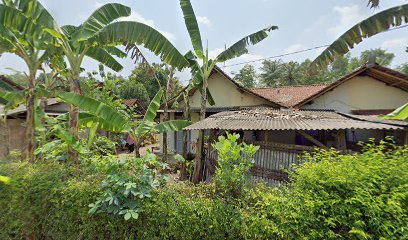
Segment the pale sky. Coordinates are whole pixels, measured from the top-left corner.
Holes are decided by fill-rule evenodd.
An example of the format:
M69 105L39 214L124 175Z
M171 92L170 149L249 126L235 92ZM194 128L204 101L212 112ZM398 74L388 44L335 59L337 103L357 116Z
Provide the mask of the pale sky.
M406 0L393 0L381 1L380 9L368 9L366 0L313 0L306 1L288 0L191 0L201 29L201 35L204 43L208 42L210 54L214 56L228 46L247 35L270 25L277 25L280 29L271 32L269 38L257 45L249 48L250 53L233 60L227 62L226 66L234 64L273 56L331 43L346 30L358 22L378 12L393 6L408 3ZM82 22L98 7L105 3L116 2L124 4L132 8L132 15L127 19L143 22L152 26L161 31L183 53L192 49L178 0L119 0L115 1L95 0L42 0L42 2L54 16L60 25L70 24L78 25ZM359 44L351 53L356 56L362 51L373 48L382 47L395 54L394 66L408 61L408 54L404 51L408 45L408 28L383 33L366 40ZM12 55L4 54L0 59L0 72L8 74L10 68L22 71L26 69L23 61ZM281 58L286 61L292 60L301 61L307 58L315 58L324 48ZM128 76L134 67L133 62L129 59L120 60L125 69L117 74ZM87 71L97 70L97 64L91 60L86 60L83 66ZM229 74L240 69L243 65L223 69ZM179 76L184 83L188 81L188 74L180 72ZM145 50L146 54L152 63L159 59ZM261 62L252 63L257 69Z

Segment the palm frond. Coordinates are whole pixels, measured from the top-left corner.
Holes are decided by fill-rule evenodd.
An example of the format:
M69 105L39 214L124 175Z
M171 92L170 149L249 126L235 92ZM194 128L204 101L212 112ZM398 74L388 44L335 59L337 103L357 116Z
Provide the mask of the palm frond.
M115 20L122 17L128 17L131 13L131 9L124 5L117 3L109 3L100 7L92 13L90 17L84 22L72 36L73 39L80 41L88 39L90 37Z
M122 21L110 24L105 27L97 34L89 40L97 45L110 45L108 44L116 45L125 43L138 45L142 45L160 57L162 61L181 70L188 66L188 62L180 52L173 46L171 42L158 31L151 27L143 23L127 21Z
M355 25L343 34L321 53L310 65L310 69L313 73L318 69L323 69L331 62L335 60L338 56L342 56L351 50L356 45L363 41L363 39L368 38L385 31L408 22L408 4L403 5L391 8L378 13L366 19Z
M115 109L99 101L92 98L73 93L69 92L64 93L59 93L58 96L59 98L68 103L76 106L83 110L88 112L97 117L101 119L105 122L110 126L112 132L119 132L123 131L127 129L129 130L128 121L125 116L119 112Z
M99 62L117 72L122 70L123 68L123 66L107 51L104 48L98 47L94 48L90 48L86 53L86 57L87 56Z
M190 121L182 120L168 120L170 121L163 122L153 127L153 131L154 130L161 133L161 132L174 131L179 131L188 126L192 124L191 123Z
M187 28L192 44L196 54L199 58L203 58L203 46L200 31L194 11L194 10L190 1L191 0L180 0L180 5L184 16L185 24Z
M230 59L241 56L242 55L248 53L247 47L251 45L255 45L263 40L268 37L268 32L273 31L271 30L276 30L279 28L276 26L271 26L249 35L240 40L224 51L219 54L214 61L219 62L224 62Z

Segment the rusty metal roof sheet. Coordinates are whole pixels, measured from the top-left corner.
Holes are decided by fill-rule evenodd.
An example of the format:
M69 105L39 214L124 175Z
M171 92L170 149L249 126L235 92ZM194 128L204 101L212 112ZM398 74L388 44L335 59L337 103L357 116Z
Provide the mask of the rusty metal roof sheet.
M237 111L230 111L217 113L203 120L186 127L185 130L223 129L224 130L328 130L351 129L404 129L404 127L355 119L332 111L307 111L303 110L299 111L291 110L282 110L267 108L259 108L255 109L249 109Z
M7 111L6 115L4 112L4 107L6 106L0 105L0 116L4 116L5 115L9 116L18 114L23 113L27 111L26 105L24 104L22 104L17 107L9 111ZM62 101L56 98L51 98L47 99L47 105L49 106L57 104L62 102Z

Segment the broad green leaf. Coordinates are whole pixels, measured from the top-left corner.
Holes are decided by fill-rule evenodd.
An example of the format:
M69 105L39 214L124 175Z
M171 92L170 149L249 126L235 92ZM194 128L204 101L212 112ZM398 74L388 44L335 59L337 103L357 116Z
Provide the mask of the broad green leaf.
M408 123L408 103L404 105L395 110L391 113L384 116L380 116L380 118L387 120L398 120L407 121Z
M102 119L111 125L113 132L120 132L129 129L128 121L124 115L115 109L99 101L92 98L80 95L73 93L68 92L66 93L59 93L58 96L60 98L64 101L79 107L81 109L87 111L92 114Z
M105 49L96 47L97 48L91 48L86 52L86 56L87 56L99 62L117 72L122 70L123 68L123 66L108 52Z
M171 120L164 122L160 123L153 128L156 131L160 132L175 131L179 131L188 126L192 124L191 123L190 121L182 120Z
M107 46L103 48L109 53L115 56L120 58L124 58L127 57L127 54L118 48L116 47L111 46Z
M161 101L163 94L164 91L162 87L156 94L154 98L152 99L150 103L143 119L143 121L153 122L157 115L157 112L160 108Z
M84 22L76 32L72 34L72 38L79 41L85 40L92 36L96 33L115 20L122 17L128 17L131 13L131 9L124 5L117 3L109 3L102 6L93 12L89 18Z
M241 56L242 55L248 53L247 47L251 45L255 45L263 40L268 37L268 32L273 31L271 30L276 30L279 28L276 26L271 26L257 32L247 36L240 40L224 51L219 54L214 61L219 62L224 62L230 59Z
M403 5L391 8L378 13L366 19L355 25L343 34L328 47L314 60L310 66L311 71L315 72L319 69L323 69L336 58L345 54L351 50L356 45L363 41L364 38L368 38L382 32L405 23L408 23L408 3Z
M96 134L97 131L99 127L99 123L97 122L95 122L90 128L89 132L88 137L87 147L90 148L92 143L93 143L93 139L95 138Z
M162 61L181 70L189 65L188 61L184 57L172 44L171 42L158 31L147 25L142 23L127 21L122 21L109 24L88 41L97 45L107 45L111 44L115 45L124 43L125 42L143 46L153 52L160 57Z
M10 178L9 177L1 176L0 174L0 182L1 182L5 184L11 183L10 182Z
M151 131L156 124L155 122L151 121L143 121L135 130L134 134L139 138L141 138Z
M185 24L187 28L194 49L196 54L199 58L203 58L203 46L200 31L194 11L192 6L190 0L180 0L180 5L184 16Z

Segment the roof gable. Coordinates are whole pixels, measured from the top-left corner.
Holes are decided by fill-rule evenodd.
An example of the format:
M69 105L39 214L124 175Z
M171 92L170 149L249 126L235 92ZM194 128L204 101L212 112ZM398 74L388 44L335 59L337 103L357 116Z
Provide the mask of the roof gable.
M404 74L386 67L381 66L377 64L369 65L371 64L365 64L355 70L349 74L330 84L323 88L319 91L301 101L297 104L292 107L298 108L321 96L357 76L368 76L376 80L384 83L389 86L401 89L408 92L408 76Z
M265 101L275 107L284 107L284 106L270 99L266 98L266 97L240 85L229 76L220 68L217 66L215 66L212 71L210 77L214 75L215 74L219 74L226 80L236 87L236 88L239 92L243 92L253 96L257 98L262 99L265 103ZM169 104L172 105L174 101L182 102L183 98L181 95L179 95L169 101ZM189 96L193 96L196 92L199 89L196 87L194 87L189 90ZM184 91L188 89L188 86L181 90ZM237 102L237 106L240 106L239 102L238 104Z

